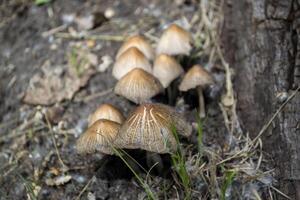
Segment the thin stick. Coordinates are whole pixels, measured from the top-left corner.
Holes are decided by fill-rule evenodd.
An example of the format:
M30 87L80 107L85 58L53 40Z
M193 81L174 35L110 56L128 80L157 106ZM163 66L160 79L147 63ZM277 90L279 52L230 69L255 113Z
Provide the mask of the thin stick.
M67 25L65 24L60 26L59 26L49 30L42 33L42 37L47 37L59 32L62 31L67 28Z
M98 98L106 95L112 92L113 88L108 88L110 89L107 89L103 91L93 94L92 94L88 96L83 99L84 102L88 102L96 98Z
M292 199L291 198L279 190L273 186L272 185L269 187L284 197L288 199Z
M80 200L80 198L82 195L87 189L91 183L94 179L95 176L93 176L84 187L76 198L75 200Z
M68 39L86 39L97 40L114 41L122 41L126 38L124 36L110 35L78 35L80 34L73 35L69 33L68 33L59 32L55 34L56 37Z
M269 123L265 124L259 133L252 141L251 146L255 145L254 144L261 136L267 129L271 124L277 116L288 103L289 102L295 97L298 91L300 91L300 85L288 98L278 109L272 117L268 122Z
M55 149L58 159L61 164L63 168L64 169L68 169L68 168L63 161L60 155L57 145L54 135L52 128L52 127L48 118L47 114L45 114L45 118L48 126L48 128L51 134L53 142Z

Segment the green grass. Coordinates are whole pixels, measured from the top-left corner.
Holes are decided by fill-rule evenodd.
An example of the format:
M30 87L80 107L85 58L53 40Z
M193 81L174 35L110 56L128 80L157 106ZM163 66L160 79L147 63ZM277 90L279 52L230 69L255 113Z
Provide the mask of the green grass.
M140 176L138 174L130 165L126 160L123 153L126 153L124 154L129 155L123 150L119 150L112 146L114 152L126 165L134 175L138 181L145 191L149 200L154 200L158 199L152 191L150 187L147 183L146 180L142 180L144 179ZM129 156L130 160L131 159L141 167L136 160ZM143 167L142 169L144 170Z
M37 200L37 196L34 191L34 186L35 186L34 182L26 180L22 175L18 174L17 174L19 178L20 178L23 183L24 186L26 190L27 196L28 194L28 199L33 200Z
M191 182L190 177L188 173L186 168L186 164L185 157L182 151L180 144L179 139L176 128L173 125L172 130L172 132L176 140L177 146L177 148L175 152L171 154L172 163L173 167L175 170L180 179L182 185L184 189L185 195L184 199L186 200L190 200L191 198Z
M73 68L77 76L80 77L84 74L85 70L86 70L85 67L88 63L89 62L87 58L86 52L78 47L73 47L69 53L68 56L68 60L69 66Z
M39 5L43 5L51 2L51 0L35 0L34 3L35 4L39 6Z
M224 175L224 182L221 188L221 200L226 200L226 192L227 190L231 185L236 175L236 171L232 171L232 170L230 171L226 171Z

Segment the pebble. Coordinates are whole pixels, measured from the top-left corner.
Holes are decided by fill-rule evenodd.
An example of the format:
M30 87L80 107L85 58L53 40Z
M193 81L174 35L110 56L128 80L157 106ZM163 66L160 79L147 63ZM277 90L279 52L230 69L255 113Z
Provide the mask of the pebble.
M115 10L112 8L107 8L104 13L104 16L108 19L109 19L115 16Z

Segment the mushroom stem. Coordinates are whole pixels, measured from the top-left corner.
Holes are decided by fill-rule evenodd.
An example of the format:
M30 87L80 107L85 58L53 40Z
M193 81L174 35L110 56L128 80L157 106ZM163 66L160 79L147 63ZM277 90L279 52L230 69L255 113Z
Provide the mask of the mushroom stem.
M167 88L168 101L169 105L172 105L172 101L173 103L172 98L173 98L172 95L172 89L170 84Z
M199 85L197 88L199 104L199 115L200 119L205 118L206 114L205 109L205 104L204 100L203 91L201 87Z
M156 153L152 152L146 152L146 156L147 164L150 169L154 167L157 169L160 174L163 170L163 161L160 155Z

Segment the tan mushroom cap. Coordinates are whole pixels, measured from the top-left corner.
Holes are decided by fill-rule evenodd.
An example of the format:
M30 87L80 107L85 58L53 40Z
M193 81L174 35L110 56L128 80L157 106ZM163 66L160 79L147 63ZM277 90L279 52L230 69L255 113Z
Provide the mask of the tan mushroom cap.
M184 71L180 64L172 57L166 54L160 54L155 60L153 70L153 75L159 79L162 84L164 88L167 88L172 81L181 75Z
M142 103L148 100L161 92L162 92L163 88L161 84L157 78L156 78L151 74L139 68L135 68L120 79L117 83L114 90L116 94L120 95L138 104Z
M116 138L117 135L120 128L120 124L119 123L104 119L99 119L101 120L98 120L91 126L81 135L77 141L76 145L77 151L81 154L98 152L106 154L113 154L112 145L112 144Z
M160 104L142 104L133 111L125 121L120 130L119 137L115 140L115 144L120 148L137 149L137 148L159 153L169 153L176 150L177 144L174 136L172 130L175 126L177 133L188 137L191 133L191 127L183 118L183 117L172 108L168 106Z
M133 69L136 68L140 68L150 73L152 73L152 69L151 65L143 53L135 47L131 47L122 54L116 61L113 67L112 73L115 78L119 80L121 78Z
M100 119L105 119L109 120L122 124L125 119L123 115L117 108L110 104L101 104L96 110L89 118L89 126L90 126L95 122Z
M138 35L134 35L136 36L132 36L127 39L120 48L117 54L116 58L118 59L120 56L122 54L127 50L132 47L135 47L141 51L147 58L147 59L152 60L154 57L154 51L152 47L148 41L142 36Z
M190 52L192 48L191 45L192 38L190 34L185 30L181 27L175 24L172 24L164 31L158 43L156 50L157 55L164 53L164 54L173 55L178 55L182 54L185 55L189 55Z
M209 72L199 65L195 65L190 69L188 71L185 75L180 85L179 86L179 90L182 91L186 91L198 87L196 86L200 86L203 88L214 83L213 78L210 74Z

